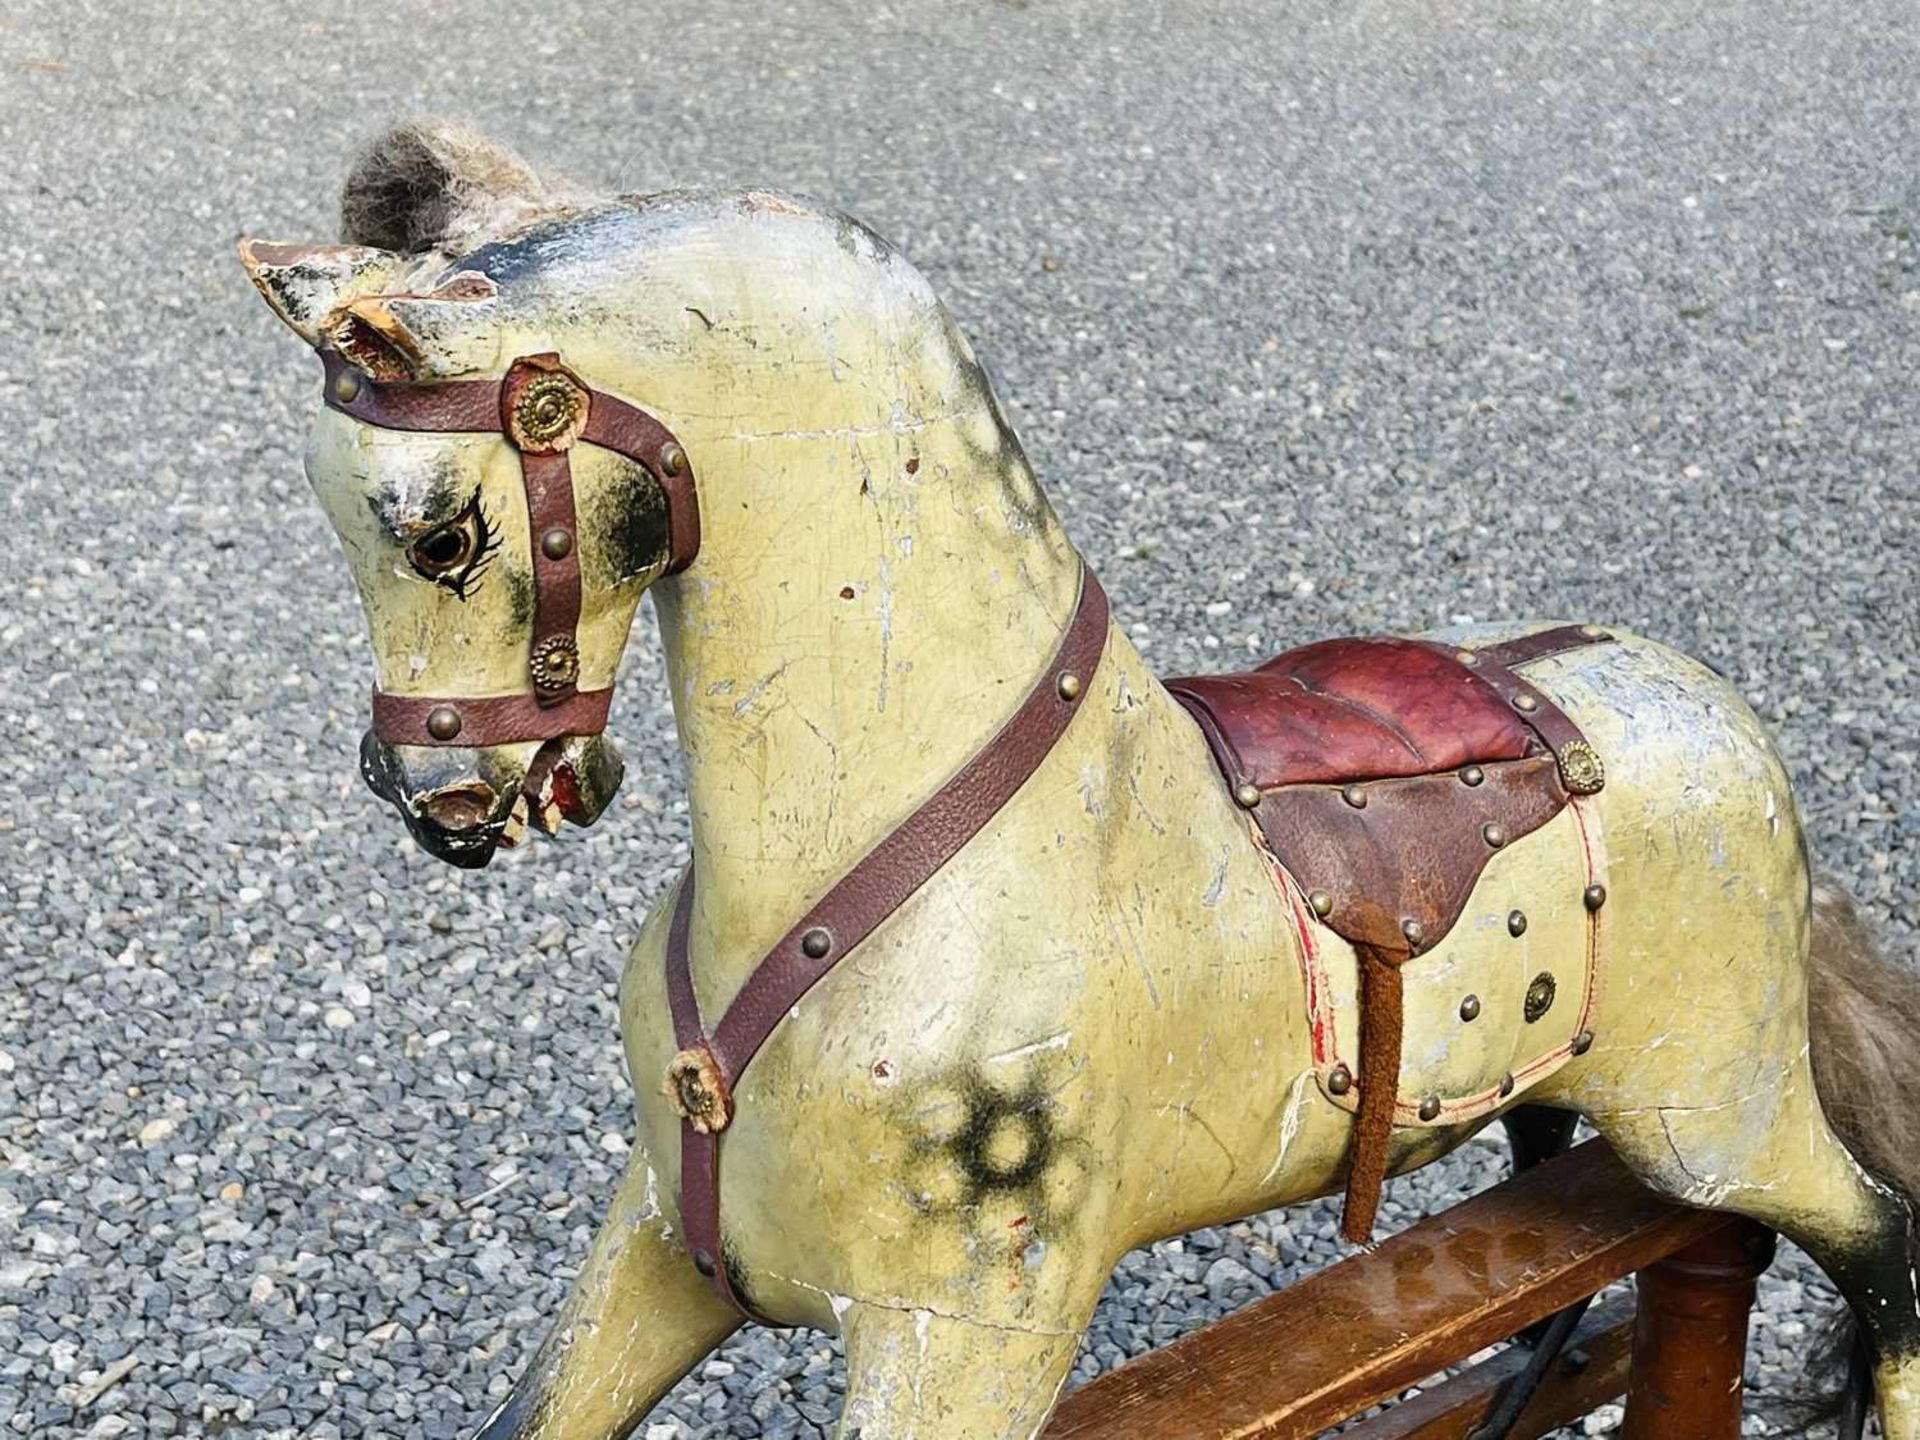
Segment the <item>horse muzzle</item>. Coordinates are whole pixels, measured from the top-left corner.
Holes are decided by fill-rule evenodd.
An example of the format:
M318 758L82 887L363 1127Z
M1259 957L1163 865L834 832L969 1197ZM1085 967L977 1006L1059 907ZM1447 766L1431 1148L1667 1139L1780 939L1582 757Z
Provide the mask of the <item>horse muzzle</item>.
M618 747L602 733L560 736L539 742L518 742L483 747L423 746L389 742L370 729L361 741L361 772L371 790L396 808L417 843L430 854L460 868L484 868L499 847L514 848L530 829L554 835L564 820L585 827L597 820L621 782L624 766Z

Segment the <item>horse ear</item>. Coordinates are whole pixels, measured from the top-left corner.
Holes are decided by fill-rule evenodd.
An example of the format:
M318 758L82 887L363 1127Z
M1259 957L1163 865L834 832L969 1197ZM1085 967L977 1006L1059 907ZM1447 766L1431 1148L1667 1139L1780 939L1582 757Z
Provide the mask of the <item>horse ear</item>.
M277 314L311 345L338 349L346 358L379 379L414 379L455 374L487 365L492 356L497 287L490 278L476 272L460 272L427 294L389 294L384 291L410 262L392 251L353 245L290 246L248 239L239 242L239 256L250 278Z
M237 243L239 258L253 284L280 318L312 346L321 343L328 322L341 307L363 296L376 293L399 271L404 258L392 252L363 246L333 244L291 245L246 238Z
M497 347L497 288L491 279L476 272L462 272L427 294L383 294L360 297L343 306L325 325L325 338L350 361L378 379L429 379L449 377L488 367Z

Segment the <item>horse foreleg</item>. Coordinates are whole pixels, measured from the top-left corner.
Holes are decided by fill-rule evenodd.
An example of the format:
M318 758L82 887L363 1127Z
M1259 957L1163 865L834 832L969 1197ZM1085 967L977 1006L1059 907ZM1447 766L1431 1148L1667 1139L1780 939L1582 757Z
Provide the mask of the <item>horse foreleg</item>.
M1031 1440L1046 1422L1072 1365L1081 1330L1024 1329L967 1320L929 1311L854 1302L843 1319L848 1378L847 1398L836 1440Z
M713 1297L653 1201L655 1179L641 1150L636 1147L581 1273L545 1340L505 1403L480 1430L475 1440L621 1440L675 1383L737 1327L740 1318Z

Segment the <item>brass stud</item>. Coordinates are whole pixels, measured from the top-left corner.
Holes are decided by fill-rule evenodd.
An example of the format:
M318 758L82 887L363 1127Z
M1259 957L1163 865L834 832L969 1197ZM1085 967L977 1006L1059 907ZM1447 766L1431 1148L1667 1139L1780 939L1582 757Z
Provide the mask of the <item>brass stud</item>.
M550 560L557 561L563 560L571 553L573 546L573 537L566 528L556 526L545 531L541 538L541 549L544 556Z
M1476 651L1462 649L1455 652L1455 660L1462 665L1471 667L1479 664L1480 656Z
M1057 690L1062 699L1069 702L1076 700L1082 692L1082 683L1079 677L1072 673L1062 673L1058 679Z
M813 927L804 933L801 939L801 949L808 958L815 959L824 958L832 948L832 937L826 929L821 927Z
M1353 1082L1352 1074L1348 1066L1343 1063L1337 1065L1329 1072L1326 1082L1327 1091L1335 1096L1345 1095L1351 1090Z
M1308 894L1308 902L1315 915L1321 918L1325 918L1330 915L1334 907L1333 897L1325 890L1316 889Z
M1511 936L1517 937L1524 935L1528 927L1528 920L1523 910L1516 908L1510 912L1507 918L1507 927Z
M664 474L677 477L685 472L687 462L685 452L681 446L673 442L668 442L659 451L659 464Z
M1459 1011L1460 1018L1465 1022L1471 1023L1478 1018L1482 1010L1482 1003L1477 995L1469 994L1460 1002Z
M1459 777L1464 784L1470 787L1476 787L1482 784L1485 778L1483 769L1477 765L1468 765L1460 770Z
M1497 823L1489 823L1482 828L1483 839L1489 847L1497 849L1502 847L1508 842L1508 836L1505 828Z
M1597 912L1606 902L1608 895L1606 887L1598 882L1587 886L1583 893L1583 902L1588 912Z
M1356 784L1349 784L1342 789L1342 797L1351 808L1364 809L1368 802L1367 794L1363 786Z
M1236 803L1243 808L1251 810L1259 805L1262 797L1259 788L1251 782L1241 782L1235 789L1234 796Z
M357 371L349 369L343 371L335 377L332 388L335 400L341 404L351 404L357 399L362 387L362 379Z
M1424 937L1424 927L1419 920L1412 918L1403 919L1401 927L1403 935L1411 946L1417 947L1421 944Z
M1584 1055L1591 1048L1594 1041L1594 1036L1592 1030L1582 1030L1574 1038L1571 1044L1571 1053L1576 1056Z
M1514 708L1529 714L1538 708L1538 702L1532 695L1523 693L1515 696L1512 701Z
M427 717L426 728L431 737L441 742L451 741L460 733L462 726L462 717L456 708L445 704L434 708Z
M1504 1098L1512 1093L1515 1087L1515 1079L1511 1072L1507 1072L1502 1077L1499 1088L1499 1095Z
M1606 638L1608 633L1603 627L1593 624L1585 624L1580 627L1580 634L1584 637L1591 639L1597 639Z
M1441 1114L1442 1103L1438 1096L1428 1096L1422 1101L1418 1112L1421 1121L1430 1122L1437 1119Z

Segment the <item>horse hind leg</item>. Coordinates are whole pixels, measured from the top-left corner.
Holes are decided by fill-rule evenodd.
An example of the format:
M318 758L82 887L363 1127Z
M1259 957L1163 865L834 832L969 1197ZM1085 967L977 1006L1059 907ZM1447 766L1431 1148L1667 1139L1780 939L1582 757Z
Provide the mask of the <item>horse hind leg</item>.
M1702 1096L1699 1104L1592 1112L1591 1121L1647 1184L1680 1201L1746 1215L1790 1237L1811 1255L1840 1290L1868 1337L1884 1440L1920 1440L1920 1240L1916 1235L1915 1200L1920 1197L1920 1059L1910 1047L1920 1028L1920 985L1873 953L1843 896L1816 890L1809 982L1809 1040L1797 1023L1774 1029L1779 1074L1737 1096Z
M1910 1205L1900 1194L1865 1171L1828 1126L1814 1094L1810 1071L1803 1061L1765 1108L1765 1120L1755 1125L1730 1106L1674 1107L1595 1114L1590 1119L1633 1170L1651 1187L1682 1202L1746 1215L1792 1238L1813 1257L1840 1290L1870 1339L1885 1440L1920 1440L1920 1294L1913 1277L1916 1252ZM1741 1130L1770 1131L1763 1143L1744 1148L1738 1143Z

